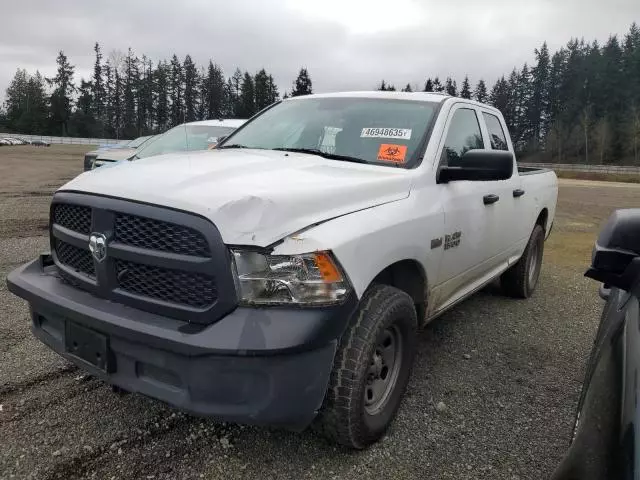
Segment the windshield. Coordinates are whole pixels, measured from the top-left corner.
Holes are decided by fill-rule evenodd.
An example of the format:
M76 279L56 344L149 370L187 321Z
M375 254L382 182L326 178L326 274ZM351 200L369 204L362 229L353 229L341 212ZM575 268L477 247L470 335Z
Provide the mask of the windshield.
M220 148L248 148L303 151L341 160L363 161L369 163L406 166L411 160L433 119L438 103L396 99L327 97L302 99L283 102L273 107L249 123L223 143Z
M219 137L228 135L235 130L235 128L227 127L200 125L180 125L169 130L146 145L137 152L135 158L146 158L152 156L173 152L203 150L213 148L217 143Z
M144 137L139 137L130 141L126 146L129 148L137 148L147 141L147 140L152 137L148 136L142 136Z

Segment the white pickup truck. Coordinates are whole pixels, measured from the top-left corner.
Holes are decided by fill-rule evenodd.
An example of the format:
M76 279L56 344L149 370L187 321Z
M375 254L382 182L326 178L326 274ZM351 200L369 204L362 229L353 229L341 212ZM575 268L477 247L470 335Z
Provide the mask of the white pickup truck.
M382 437L397 411L411 372L418 328L498 277L507 295L528 298L536 287L541 267L544 243L551 229L556 206L557 180L552 170L518 169L503 117L496 109L473 101L430 93L360 92L297 97L274 104L223 140L216 150L163 155L83 173L60 189L52 199L50 223L51 253L13 271L8 278L9 289L30 303L34 334L56 352L121 389L143 393L195 413L235 421L301 429L313 423L337 443L360 449Z

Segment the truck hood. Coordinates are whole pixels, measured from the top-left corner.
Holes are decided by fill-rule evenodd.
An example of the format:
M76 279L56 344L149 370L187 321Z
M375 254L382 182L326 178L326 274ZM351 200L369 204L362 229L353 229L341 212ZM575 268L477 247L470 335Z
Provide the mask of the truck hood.
M250 149L231 149L163 155L140 160L115 163L81 174L59 190L97 194L160 205L195 213L211 220L218 228L226 244L267 246L308 226L363 209L405 198L409 195L412 179L411 170L330 160L313 155Z

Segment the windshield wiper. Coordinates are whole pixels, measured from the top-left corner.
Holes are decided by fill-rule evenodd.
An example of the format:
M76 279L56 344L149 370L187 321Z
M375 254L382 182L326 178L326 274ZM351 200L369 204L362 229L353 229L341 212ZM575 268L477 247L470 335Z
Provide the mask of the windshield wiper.
M245 145L237 144L232 144L228 145L223 145L217 148L221 149L232 148L244 149L249 148L254 148Z
M271 150L299 153L304 153L317 155L329 159L338 160L356 163L369 164L368 161L360 158L344 155L329 153L316 148L291 148L282 147L278 148L274 148Z

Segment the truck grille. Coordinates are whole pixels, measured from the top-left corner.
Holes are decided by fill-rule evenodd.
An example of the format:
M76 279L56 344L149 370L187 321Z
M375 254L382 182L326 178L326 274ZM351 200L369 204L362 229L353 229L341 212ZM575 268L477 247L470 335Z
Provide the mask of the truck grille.
M128 292L178 304L184 304L196 308L204 308L216 301L216 288L212 277L196 273L191 273L130 262L116 260L115 265L119 286Z
M79 273L95 278L95 272L93 258L89 251L79 248L60 240L56 240L56 253L60 263Z
M229 254L216 227L207 220L190 214L153 206L96 196L62 192L54 196L51 212L51 243L55 261L61 268L61 275L73 284L101 297L147 311L196 323L210 323L235 307L237 301ZM95 260L89 249L89 239L91 234L103 234L106 238L106 257L101 261Z
M206 257L210 256L210 251L205 237L200 233L190 228L170 223L132 215L117 214L115 222L115 239L120 242L137 247L171 253Z
M85 234L89 234L91 231L91 208L76 205L66 204L57 204L54 209L53 220L56 224L77 232Z

